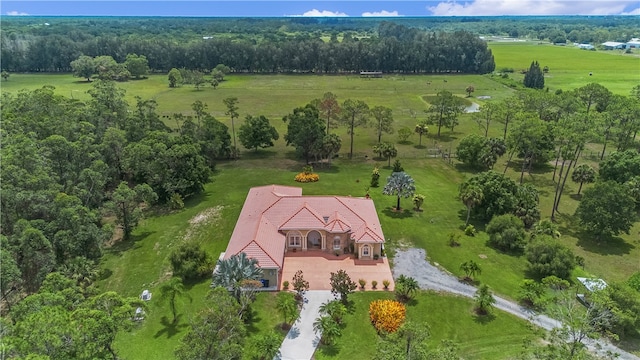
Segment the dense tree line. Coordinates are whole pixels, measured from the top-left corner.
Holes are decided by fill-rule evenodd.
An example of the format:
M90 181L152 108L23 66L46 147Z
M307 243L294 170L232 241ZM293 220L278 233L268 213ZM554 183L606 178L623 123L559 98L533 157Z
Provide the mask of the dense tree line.
M202 191L218 158L228 158L231 152L231 143L227 127L207 113L206 104L194 103L194 116L172 115L178 129L174 131L168 128L156 112L156 101L138 98L134 107L130 107L124 99L124 92L111 81L96 80L89 91L92 99L82 102L54 94L54 87L47 86L34 91L22 91L16 94L3 94L1 113L3 121L3 145L0 151L3 161L1 170L2 186L1 246L3 269L1 296L10 306L26 294L37 292L49 272L58 271L68 276L79 276L89 280L102 253L101 248L117 228L125 239L130 236L144 208L157 203L180 207L183 199ZM111 216L116 219L114 224L107 224L104 219ZM5 275L4 269L15 269Z
M225 64L236 72L270 73L285 72L305 72L324 73L357 72L364 70L411 73L459 72L466 73L488 73L495 69L493 57L485 42L475 35L463 30L452 32L427 32L399 25L382 23L378 34L360 38L346 34L341 42L335 37L327 43L317 34L304 33L296 37L279 37L266 35L259 41L254 37L233 38L227 37L195 38L185 41L139 32L134 36L94 35L81 32L82 36L67 36L59 34L47 34L29 35L18 32L2 36L2 69L17 72L72 72L71 62L83 56L94 57L110 57L117 63L125 63L129 54L144 56L153 71L167 72L173 68L183 68L208 72L219 64Z

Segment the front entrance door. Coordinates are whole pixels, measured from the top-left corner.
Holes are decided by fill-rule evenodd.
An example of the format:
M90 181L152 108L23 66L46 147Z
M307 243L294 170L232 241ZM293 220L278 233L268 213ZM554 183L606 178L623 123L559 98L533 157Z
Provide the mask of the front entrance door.
M321 249L321 244L322 238L321 234L317 231L312 231L307 234L307 248L310 249Z

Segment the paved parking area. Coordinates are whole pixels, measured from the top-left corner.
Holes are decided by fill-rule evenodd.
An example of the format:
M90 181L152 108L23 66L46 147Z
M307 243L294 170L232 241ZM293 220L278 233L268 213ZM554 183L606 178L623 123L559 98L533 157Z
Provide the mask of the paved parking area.
M285 254L282 281L287 281L291 282L294 275L298 270L302 270L305 280L309 281L310 286L310 290L332 290L329 281L331 272L336 272L341 269L346 271L352 280L357 283L359 279L367 280L366 291L373 290L371 287L371 281L378 281L377 290L383 290L382 280L390 280L389 292L394 289L394 284L392 275L388 261L386 257L375 260L357 260L348 255L336 256L333 254L317 251L308 251L306 252L289 253Z

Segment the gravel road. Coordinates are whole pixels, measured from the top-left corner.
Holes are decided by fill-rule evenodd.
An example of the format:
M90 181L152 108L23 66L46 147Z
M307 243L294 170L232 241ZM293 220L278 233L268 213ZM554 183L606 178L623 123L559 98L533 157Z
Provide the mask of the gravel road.
M426 260L426 250L416 248L409 248L405 250L397 250L394 257L394 263L392 271L395 278L401 275L413 277L419 284L421 288L447 292L467 297L473 298L476 291L475 287L460 282L457 278L433 265ZM531 322L547 330L560 326L560 322L545 315L539 315L532 311L513 302L494 295L496 302L495 307ZM585 343L591 351L604 355L608 352L616 353L620 355L619 359L632 360L640 360L637 356L629 353L605 341L588 339Z

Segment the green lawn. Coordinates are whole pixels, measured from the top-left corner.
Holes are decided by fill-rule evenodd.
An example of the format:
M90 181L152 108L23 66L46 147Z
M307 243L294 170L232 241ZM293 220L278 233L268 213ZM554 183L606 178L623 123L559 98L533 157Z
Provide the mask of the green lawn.
M118 243L108 249L101 263L103 277L98 283L100 290L114 290L128 296L138 296L143 289L150 289L154 295L147 318L136 330L119 336L115 347L125 359L167 358L184 333L189 321L205 304L204 297L209 287L209 279L188 286L192 302L185 298L179 306L181 318L175 327L166 321L171 315L167 305L158 305L159 285L170 276L168 255L181 241L199 242L215 258L225 249L249 188L273 183L303 187L305 195L330 194L364 196L374 165L381 168L380 188L369 190L377 209L390 252L401 243L425 248L431 261L436 262L455 275L461 275L459 267L462 262L473 259L483 268L478 280L490 285L494 291L508 298L515 298L525 271L525 259L504 254L486 246L487 237L481 223L474 223L481 232L475 237L462 237L460 247L452 248L447 245L448 233L458 232L465 219L465 209L457 197L459 184L473 173L456 163L450 164L441 159L429 157L433 149L453 150L465 134L481 132L469 114L462 115L454 132L443 128L441 138L434 137L435 127L423 139L421 148L414 133L407 144L397 144L399 157L405 169L416 181L417 192L426 196L422 212L411 211L411 199L402 199L403 213L390 211L396 199L381 194L381 189L391 171L384 160L376 160L370 147L378 141L373 127L356 129L353 160L346 160L350 141L344 126L333 131L342 137L342 150L330 169L318 168L320 179L319 183L297 184L292 179L304 166L282 139L286 129L281 117L327 91L336 92L340 101L350 98L365 100L370 106L384 105L393 109L396 130L402 127L412 128L428 106L424 99L444 89L464 98L467 85L475 86L474 96L486 95L501 99L511 96L513 91L487 76L465 75L389 76L379 79L337 76L245 75L232 76L216 90L210 87L197 91L191 87L168 89L165 75L152 75L149 79L118 84L127 90L127 99L133 104L135 96L156 99L159 113L165 116L178 112L191 113L191 103L197 100L207 103L210 111L220 120L229 123L222 100L230 96L238 96L241 116L236 125L236 130L246 114L265 114L282 135L274 148L256 152L243 149L240 160L220 163L216 172L202 194L188 201L183 211L152 214L136 229L132 240ZM549 87L568 89L596 80L616 93L626 94L637 83L640 58L547 45L491 43L498 67L526 68L535 59L551 68L547 81ZM585 269L576 269L576 274L596 275L610 281L623 281L638 269L640 254L640 224L636 223L630 235L624 235L611 242L598 244L589 234L581 232L572 216L579 202L576 184L568 182L560 208L561 241L585 260ZM90 85L68 75L12 74L9 81L2 81L2 93L53 85L60 95L87 101ZM525 181L534 184L540 191L542 217L549 217L553 197L552 168L544 167L525 176ZM259 318L251 333L267 331L277 324L268 295L262 297L255 308ZM601 150L601 144L589 144L582 160L595 165L594 154ZM432 328L447 329L450 319L437 317L437 311L428 320ZM486 342L477 344L477 351L494 351L488 336ZM514 179L519 178L519 165L517 161L506 173ZM501 124L492 124L489 136L502 136ZM470 336L479 336L492 327L472 328ZM383 141L397 142L397 134L383 134ZM207 220L196 224L189 224L199 214ZM340 358L348 358L342 351L351 351L353 346L341 347ZM470 346L464 353L478 358L486 355L472 353ZM447 301L466 303L466 300L441 297ZM504 159L494 167L499 171L504 170ZM471 339L457 338L459 342L474 343ZM593 71L595 77L583 78L588 71ZM459 314L464 314L467 305L460 305Z
M466 359L511 359L521 351L520 346L525 339L539 339L539 332L526 321L509 314L495 310L490 316L478 317L473 312L473 300L461 297L440 294L433 292L420 292L407 308L407 320L426 323L430 326L431 334L428 343L430 347L437 347L444 338L459 344L461 356ZM345 324L342 336L331 346L321 346L315 353L315 359L372 359L375 353L378 336L369 319L368 310L370 302L376 299L393 297L393 293L377 292L358 292L349 296L352 304L350 313L344 318Z
M580 87L593 82L602 84L614 93L628 95L632 87L640 83L640 56L637 52L633 54L622 54L621 50L611 51L586 51L573 46L557 46L546 43L539 44L534 42L521 43L499 42L489 42L489 46L495 58L497 71L505 67L514 69L515 73L510 75L517 79L521 80L523 76L518 71L528 69L532 61L537 60L542 68L547 65L550 70L545 76L545 83L552 91L558 89L568 90Z

